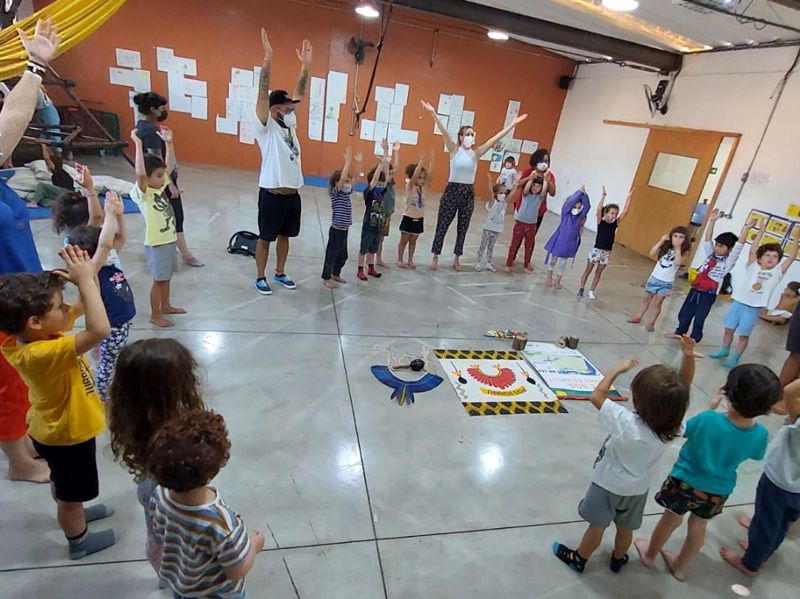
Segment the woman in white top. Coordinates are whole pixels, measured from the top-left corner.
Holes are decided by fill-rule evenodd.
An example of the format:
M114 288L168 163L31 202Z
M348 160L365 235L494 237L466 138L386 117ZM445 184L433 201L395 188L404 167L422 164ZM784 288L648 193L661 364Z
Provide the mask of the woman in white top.
M474 208L474 183L477 167L478 157L483 155L513 128L527 118L527 114L518 116L506 127L481 145L475 147L475 129L470 126L463 126L459 129L456 142L451 139L445 127L440 121L433 106L422 100L422 107L430 112L444 139L447 151L450 155L450 173L447 185L440 201L435 235L432 248L433 258L430 266L431 270L438 270L438 257L442 250L445 236L454 218L458 215L456 244L455 242L453 268L457 271L461 270L459 259L463 252L463 246Z

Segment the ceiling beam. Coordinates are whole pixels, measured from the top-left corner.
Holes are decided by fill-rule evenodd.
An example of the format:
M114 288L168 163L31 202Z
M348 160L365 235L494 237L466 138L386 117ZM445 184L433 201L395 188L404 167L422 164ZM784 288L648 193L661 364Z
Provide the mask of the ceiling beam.
M773 4L778 4L789 8L791 9L800 10L800 0L771 0Z
M679 54L563 25L508 11L461 0L388 0L387 3L458 19L505 32L578 49L606 56L610 56L615 60L631 62L654 67L665 72L672 72L680 68L683 57Z

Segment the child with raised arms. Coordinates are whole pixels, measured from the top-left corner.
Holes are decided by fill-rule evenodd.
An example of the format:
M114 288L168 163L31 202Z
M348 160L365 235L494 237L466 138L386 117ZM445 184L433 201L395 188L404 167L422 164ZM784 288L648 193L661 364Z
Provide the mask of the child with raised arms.
M591 403L599 410L599 422L609 432L595 462L589 488L577 511L589 525L577 549L558 543L553 544L554 555L577 572L583 572L589 559L601 544L605 530L613 521L616 528L614 546L609 563L612 572L619 573L629 560L628 551L632 541L634 531L640 528L653 471L665 453L670 442L681 434L686 410L689 404L689 391L695 369L693 340L687 336L683 340L683 356L680 371L676 372L662 365L655 365L643 369L636 374L631 385L633 412L607 398L610 388L618 376L636 366L639 361L632 358L622 363L605 376L590 396Z
M334 289L338 287L337 283L347 283L340 275L348 256L347 249L349 227L352 225L352 204L351 199L353 188L353 182L352 165L356 163L356 173L360 170L362 156L360 152L353 157L352 150L349 146L345 154L345 161L342 169L331 174L329 192L331 200L332 218L325 255L322 275L323 283L328 289Z
M782 266L780 263L784 256L782 246L777 243L760 244L766 229L763 226L752 242L745 273L741 280L734 279L733 301L724 321L724 332L722 346L718 351L709 354L710 358L722 359L727 358L723 366L731 369L737 365L749 342L749 337L758 321L762 310L769 304L772 294L778 287L789 268L794 264L798 256L800 227L794 226L792 238L792 249ZM731 355L731 347L735 332L740 336L735 352Z
M430 182L431 178L434 160L434 154L432 150L426 163L425 155L421 154L418 163L407 165L405 172L406 176L406 203L404 213L399 227L401 235L398 247L398 268L405 268L415 269L414 256L417 241L424 229L424 196L426 188ZM404 261L406 246L408 250L408 260Z
M597 268L591 287L588 292L587 297L591 300L596 299L595 292L604 271L609 264L615 240L616 232L620 222L626 216L633 190L629 193L624 207L621 212L618 204L605 204L606 192L605 186L603 186L600 201L598 205L596 214L597 226L597 231L593 250L587 260L587 264L582 276L577 296L583 297L586 284L593 269Z
M495 268L492 262L493 251L496 241L503 231L507 205L506 201L509 188L502 183L492 183L491 174L487 174L487 179L489 195L486 204L487 212L483 227L482 236L477 255L475 270L479 272L484 269L495 272Z
M100 503L85 509L84 504L99 495L99 480L96 459L96 438L105 429L105 412L95 387L90 369L84 355L109 335L111 329L96 281L95 269L87 253L70 244L58 251L68 270L36 273L22 273L0 276L0 331L10 334L0 349L9 364L17 370L28 388L31 407L27 417L30 436L36 451L47 463L50 469L53 496L57 504L57 520L67 540L70 560L81 559L116 543L116 536L113 528L89 533L87 523L112 516L113 510ZM81 314L81 310L63 301L64 279L76 284L80 294L80 303L85 311L85 329L74 335L66 335Z
M639 324L645 316L652 304L653 314L645 328L650 332L654 332L664 299L671 295L675 277L679 268L687 258L691 245L688 229L682 226L677 226L660 238L658 242L651 248L649 255L657 261L645 285L645 294L639 312L627 321L633 324Z
M725 503L736 486L738 466L747 459L762 460L767 449L768 433L764 426L755 422L755 418L769 413L772 407L781 397L782 390L778 376L766 366L746 363L731 370L724 385L708 404L706 410L688 420L684 434L686 441L680 451L678 459L655 497L656 502L665 509L650 538L636 540L635 545L643 565L652 568L659 553L663 556L668 569L678 581L685 580L687 566L703 547L708 522L722 512ZM663 548L673 533L680 527L687 512L689 512L687 534L680 552L676 554ZM727 405L724 413L716 411L724 398Z
M360 247L358 262L357 279L367 281L367 275L377 278L382 276L375 268L375 257L377 252L379 240L382 236L385 217L383 202L387 184L387 176L389 165L387 140L384 138L382 145L383 154L377 167L367 174L368 186L363 193L365 211L362 226ZM367 272L364 271L365 260L368 267Z

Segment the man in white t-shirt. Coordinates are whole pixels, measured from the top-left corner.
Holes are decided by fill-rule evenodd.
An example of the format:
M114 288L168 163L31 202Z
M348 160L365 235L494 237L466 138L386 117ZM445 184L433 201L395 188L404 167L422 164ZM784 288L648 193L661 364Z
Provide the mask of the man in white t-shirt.
M708 355L716 359L728 358L724 364L728 368L736 367L748 344L751 333L759 319L762 309L768 306L773 292L777 289L786 273L798 257L800 227L794 226L791 243L792 249L786 260L780 264L784 256L783 250L780 243L771 243L761 244L766 228L761 224L761 229L752 243L744 276L734 281L733 301L724 321L724 333L722 347L717 351ZM735 332L740 336L735 352L731 354L731 347Z
M255 137L262 155L259 179L259 193L258 214L259 236L256 249L257 278L254 284L257 291L263 295L270 295L272 291L266 280L265 271L271 242L276 241L276 267L273 280L287 289L295 289L296 285L284 271L289 248L289 238L299 235L301 218L301 201L299 190L303 185L300 148L296 133L295 105L302 101L305 95L312 56L312 46L308 40L303 40L302 49L296 51L301 64L301 71L293 96L284 90L269 91L271 69L272 49L266 33L262 27L262 41L264 53L264 60L259 80L259 91L256 106L258 121Z

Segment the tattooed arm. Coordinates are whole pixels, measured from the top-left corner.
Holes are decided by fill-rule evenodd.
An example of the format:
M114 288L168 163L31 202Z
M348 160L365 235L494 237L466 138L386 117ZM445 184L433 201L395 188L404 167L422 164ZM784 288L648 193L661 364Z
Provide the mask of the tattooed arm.
M266 31L262 28L261 33L264 56L261 73L260 73L258 94L256 106L256 114L261 124L266 125L269 115L269 92L272 50Z
M306 92L310 66L312 61L312 46L309 40L304 39L302 45L302 49L296 51L298 58L301 62L301 70L293 96L293 100L300 101L304 99Z

